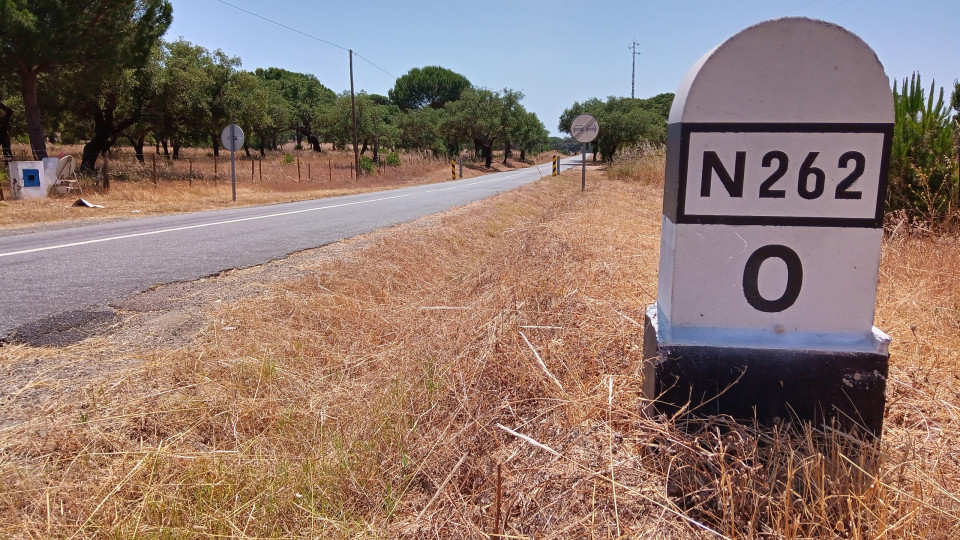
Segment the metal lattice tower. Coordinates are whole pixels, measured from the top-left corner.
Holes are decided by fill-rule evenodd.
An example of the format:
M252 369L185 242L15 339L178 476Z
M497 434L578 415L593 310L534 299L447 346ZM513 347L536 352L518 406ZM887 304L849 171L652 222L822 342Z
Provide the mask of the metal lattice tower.
M632 66L631 89L631 98L635 98L635 59L637 55L642 54L636 51L636 47L639 43L634 40L631 46L628 46L628 49L632 49Z

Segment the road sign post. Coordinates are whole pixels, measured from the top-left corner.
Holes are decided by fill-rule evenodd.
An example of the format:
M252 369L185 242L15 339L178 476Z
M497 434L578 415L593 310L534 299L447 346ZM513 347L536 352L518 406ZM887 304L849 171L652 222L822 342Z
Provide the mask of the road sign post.
M571 124L571 134L575 140L581 142L582 148L582 180L581 189L585 191L585 175L586 149L587 143L591 142L596 139L599 133L599 124L594 116L587 114L583 114L576 117Z
M581 166L582 172L582 180L581 189L585 191L585 173L586 153L587 143L581 143L582 158L581 162L582 168Z
M765 424L791 421L833 425L874 438L881 434L890 338L873 325L877 288L884 200L893 123L893 105L887 77L874 52L856 36L835 25L800 17L765 22L744 30L705 55L688 73L675 97L669 117L658 297L647 310L644 337L644 394L657 411L672 413L688 406L699 415L725 414Z
M221 140L225 148L230 151L231 159L232 187L232 200L236 203L236 175L235 152L243 147L244 139L244 134L241 128L235 124L231 124L223 129L221 136Z

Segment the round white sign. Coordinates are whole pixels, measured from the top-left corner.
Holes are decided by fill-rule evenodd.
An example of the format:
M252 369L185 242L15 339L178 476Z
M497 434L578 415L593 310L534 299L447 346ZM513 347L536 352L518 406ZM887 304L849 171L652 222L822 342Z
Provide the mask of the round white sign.
M599 125L597 119L591 115L587 114L583 114L576 117L571 124L571 134L576 141L586 143L592 142L598 136L599 130Z
M221 140L224 147L231 152L239 151L243 146L244 142L244 132L237 124L231 124L225 127L221 135Z

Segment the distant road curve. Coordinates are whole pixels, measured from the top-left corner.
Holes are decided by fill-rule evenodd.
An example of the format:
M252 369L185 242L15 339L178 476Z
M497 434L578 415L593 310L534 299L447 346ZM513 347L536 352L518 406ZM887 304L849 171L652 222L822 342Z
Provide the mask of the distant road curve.
M190 281L231 269L259 265L305 249L314 248L460 206L534 181L550 174L550 164L527 168L443 183L416 186L363 194L290 203L136 219L31 233L0 236L0 338L7 336L19 326L61 313L108 305L157 285ZM563 159L565 167L580 163L579 156Z

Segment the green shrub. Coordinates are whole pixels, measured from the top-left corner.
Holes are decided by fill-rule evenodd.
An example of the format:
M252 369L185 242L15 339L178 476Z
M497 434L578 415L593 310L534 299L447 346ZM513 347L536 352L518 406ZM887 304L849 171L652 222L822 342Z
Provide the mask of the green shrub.
M296 157L292 154L284 154L283 157L283 164L288 165L295 163L296 159Z
M893 87L895 114L895 124L892 144L887 202L887 210L892 211L903 210L915 220L922 220L932 224L942 220L956 211L958 189L957 170L957 158L954 148L952 115L944 100L944 92L942 86L935 101L935 85L931 84L929 95L925 96L918 74L914 74L908 82L905 78L898 93L896 82Z
M369 157L365 156L361 156L360 163L360 167L363 172L367 174L372 174L375 169L375 164Z
M390 166L399 166L401 162L399 154L394 151L386 156L386 164Z

